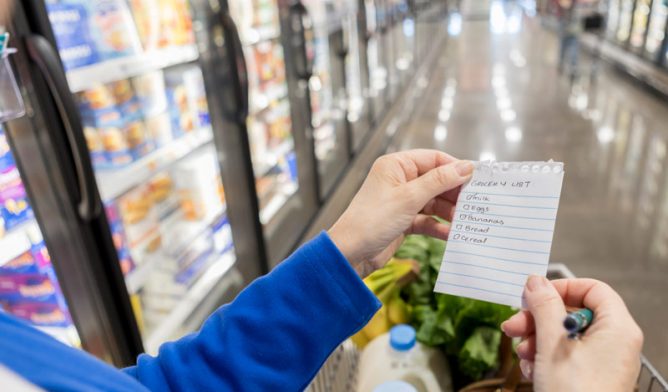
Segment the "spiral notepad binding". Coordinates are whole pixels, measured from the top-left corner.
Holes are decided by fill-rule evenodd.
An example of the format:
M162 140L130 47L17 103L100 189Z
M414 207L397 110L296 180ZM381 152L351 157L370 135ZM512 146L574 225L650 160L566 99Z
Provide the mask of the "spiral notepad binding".
M555 162L551 160L549 161L535 161L513 162L481 161L473 162L476 170L485 171L489 173L527 173L558 174L564 172L564 164L561 162Z

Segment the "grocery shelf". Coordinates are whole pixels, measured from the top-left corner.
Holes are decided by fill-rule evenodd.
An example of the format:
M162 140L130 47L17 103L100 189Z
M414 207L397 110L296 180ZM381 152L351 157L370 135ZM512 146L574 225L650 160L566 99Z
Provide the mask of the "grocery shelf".
M145 348L148 353L156 353L160 344L172 338L178 332L182 325L199 305L212 291L220 282L223 277L229 272L236 262L236 258L233 251L228 251L211 264L211 265L194 284L187 293L173 309L148 336L145 340Z
M161 69L175 65L192 62L198 58L199 54L196 45L171 47L143 53L137 55L122 57L83 67L74 69L67 72L67 79L71 92L79 92L90 88L98 84L111 82L137 76L152 71Z
M242 31L241 36L243 45L248 46L254 45L260 42L276 39L280 36L280 31L278 26L270 25L265 25L267 26L262 26L250 28L246 30Z
M256 114L268 108L271 103L279 100L287 96L288 91L287 86L284 82L276 83L263 92L257 91L258 90L251 91L251 114Z
M277 166L281 158L288 154L292 150L294 149L292 139L287 139L275 148L264 153L255 162L254 160L255 174L256 178L260 178L264 176Z
M169 256L163 254L158 250L153 254L147 256L143 263L138 265L126 275L125 280L126 286L128 293L133 294L139 291L145 284L150 275L163 260ZM213 212L198 221L183 223L189 225L187 232L191 233L195 233L193 236L201 235L207 228L211 228L227 211L224 205L222 209ZM162 225L172 227L172 225L164 223L176 216L177 219L181 214L180 210L176 210L172 215L163 220ZM188 243L192 241L185 241Z
M213 134L210 127L205 127L185 135L156 150L135 162L118 169L102 169L96 171L100 195L105 202L110 201L121 195L137 185L146 181L150 176L154 175L203 146L210 144L213 140Z
M30 219L30 220L15 227L6 233L4 235L0 240L0 266L1 266L27 251L31 248L32 244L31 237L40 232L36 220Z

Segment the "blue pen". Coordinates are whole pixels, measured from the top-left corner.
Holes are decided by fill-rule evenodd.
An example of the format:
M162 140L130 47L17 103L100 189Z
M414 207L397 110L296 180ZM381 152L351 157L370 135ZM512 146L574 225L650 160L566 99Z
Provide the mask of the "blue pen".
M3 54L7 46L9 39L9 34L10 33L6 32L2 34L0 34L0 57Z
M588 326L592 323L594 316L593 312L590 309L584 308L569 313L564 320L563 324L568 333L570 338L573 338L585 331Z

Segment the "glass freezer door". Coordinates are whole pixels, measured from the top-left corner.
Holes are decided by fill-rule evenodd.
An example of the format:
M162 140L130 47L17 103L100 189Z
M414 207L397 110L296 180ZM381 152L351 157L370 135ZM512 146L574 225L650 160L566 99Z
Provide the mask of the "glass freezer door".
M606 36L611 39L615 39L620 20L620 16L621 0L610 0L608 6L608 14L606 26Z
M249 89L249 115L247 123L257 194L260 205L260 220L263 225L275 226L284 218L284 214L291 209L285 205L295 207L298 203L298 173L293 136L291 132L292 126L286 79L283 47L280 41L281 34L277 6L275 0L239 1L229 1L230 13L238 28L248 69Z
M631 31L631 27L633 22L634 0L620 0L621 4L619 20L616 33L616 38L618 42L622 43L626 43L629 39Z
M226 217L226 202L213 135L203 77L198 61L200 55L194 33L197 24L188 0L152 1L93 1L61 0L47 2L48 15L71 91L78 106L99 192L103 202L109 226L146 351L154 354L160 344L197 328L205 315L217 307L217 300L239 279L233 268L236 260L229 222ZM197 309L201 317L192 316Z
M357 0L348 0L343 15L343 24L344 32L348 42L348 51L345 61L345 82L347 97L347 120L351 130L352 146L355 151L359 149L370 128L371 116L371 111L369 99L370 95L366 40L365 31L360 31L360 25L365 28L366 24L359 20L365 15L359 13L364 11L359 9Z
M5 312L23 320L63 342L75 347L80 347L80 341L52 263L51 258L32 208L20 173L18 169L4 130L0 124L0 203L0 279L0 312Z
M636 50L642 50L645 44L645 37L646 37L651 8L650 7L652 0L636 0L634 15L633 16L632 29L629 42L632 48Z
M311 122L320 179L320 196L323 200L332 190L335 184L349 160L349 142L344 115L346 96L344 81L344 71L343 56L338 52L344 46L341 22L342 15L337 5L330 1L308 0L303 1L313 22L313 36L311 42L314 60L312 75L308 81L310 94L311 114Z
M652 8L645 46L646 55L649 60L656 60L658 56L657 55L665 38L666 28L666 24L668 21L668 1L664 0L654 0L652 3Z
M394 0L388 3L391 8L392 21L392 37L394 48L393 52L395 53L394 66L398 75L399 83L403 85L410 76L413 69L414 53L415 22L409 8L408 3L404 0Z

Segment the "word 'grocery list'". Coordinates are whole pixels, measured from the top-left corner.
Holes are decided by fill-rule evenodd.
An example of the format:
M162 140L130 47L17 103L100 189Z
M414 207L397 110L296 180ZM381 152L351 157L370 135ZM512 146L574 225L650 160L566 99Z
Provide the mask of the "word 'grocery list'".
M547 162L477 162L471 180L462 187L458 200L445 253L435 288L437 292L466 297L518 307L522 306L522 294L528 276L532 274L546 275L555 223L564 174L563 163Z

